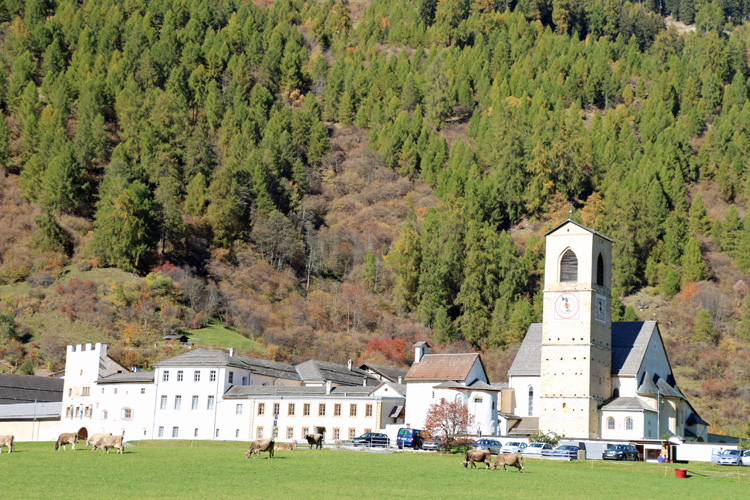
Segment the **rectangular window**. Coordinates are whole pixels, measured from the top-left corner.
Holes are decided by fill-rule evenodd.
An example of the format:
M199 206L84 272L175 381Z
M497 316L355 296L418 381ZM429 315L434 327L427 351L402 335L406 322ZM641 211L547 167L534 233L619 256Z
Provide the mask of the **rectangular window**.
M103 410L101 413L101 419L103 420L107 420L108 416L108 412L107 410Z
M169 372L168 370L164 370L162 374L162 381L164 382L168 382L169 380Z
M273 412L274 416L278 416L280 413L280 403L274 403L273 406Z
M334 406L334 416L336 417L340 417L341 415L341 406L343 406L339 403L336 403Z
M263 437L263 426L258 426L256 429L256 439L262 439Z
M123 409L123 419L126 420L132 420L133 416L132 418L133 412L132 414L132 409L128 408L124 408L126 409Z
M160 404L160 409L162 410L166 410L167 406L167 396L162 394Z
M246 386L247 384L247 378L248 377L244 376L242 378L242 386Z
M354 428L349 428L348 433L348 438L349 440L353 440L356 436L356 429Z
M86 406L84 410L84 416L87 417L91 417L92 415L92 408L89 404L89 406Z
M305 435L309 434L309 428L307 427L302 427L301 432L302 430L302 437L304 438Z
M218 429L216 429L215 432L215 437L218 438L220 434L220 430Z
M265 403L258 403L257 411L257 415L262 416L265 414Z
M214 407L214 403L215 397L213 396L208 396L207 403L207 408L208 410L212 410Z
M68 397L72 397L72 388L69 388L68 395ZM102 390L104 394L104 389L102 389Z
M340 429L338 428L334 428L333 431L333 439L336 440L340 440Z
M145 388L141 388L141 394L145 394Z
M354 404L350 404L350 417L356 417L357 415L357 404L353 403Z
M293 403L289 403L288 406L288 416L294 416L295 414L295 404Z
M181 407L181 395L176 395L175 397L174 404L174 408L175 410L179 410Z
M198 437L198 435L199 431L198 428L194 428L194 437Z
M73 409L72 406L66 408L66 417L70 418L72 417L72 413Z
M364 433L368 433L372 432L372 429L366 428L364 429Z
M192 396L192 400L191 409L193 410L197 410L199 405L199 396L195 395Z
M482 397L475 397L474 399L474 403L479 404L481 404L483 401Z
M326 407L325 403L320 403L319 406L319 413L318 411L319 416L325 416L326 411Z
M273 427L272 436L273 439L278 439L278 427Z
M158 437L160 437L160 438L164 436L164 426L159 426L158 431Z
M243 405L241 404L236 404L236 415L241 415L243 411Z
M183 372L182 370L178 370L177 373L177 381L179 382L183 381Z
M82 396L89 396L90 394L90 387L87 386L82 388Z
M116 388L114 388L114 394L117 394L118 393L118 389Z
M366 408L365 417L372 417L373 415L373 405L371 404L366 404Z
M176 426L172 428L172 436L173 438L177 438L179 435L179 427Z
M212 382L216 381L216 372L215 370L211 370L210 373L209 380Z
M293 427L287 427L286 430L286 438L291 440L294 436Z
M310 416L310 403L304 403L303 406L303 416Z
M228 372L228 383L232 384L233 382L233 375L234 375L232 371Z
M235 436L235 438L239 438L240 434L240 429L236 429Z
M199 382L200 380L200 372L201 371L197 370L195 371L194 372L194 382Z

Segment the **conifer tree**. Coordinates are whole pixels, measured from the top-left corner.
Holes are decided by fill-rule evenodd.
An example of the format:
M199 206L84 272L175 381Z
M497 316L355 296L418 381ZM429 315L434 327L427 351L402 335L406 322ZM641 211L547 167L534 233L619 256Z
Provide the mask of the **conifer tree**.
M705 263L702 256L699 244L696 239L691 237L687 241L682 259L683 283L690 281L696 282L706 279L707 275Z
M693 233L703 235L707 235L711 227L711 224L708 218L706 208L701 195L698 192L691 202L689 213L689 219L690 231Z

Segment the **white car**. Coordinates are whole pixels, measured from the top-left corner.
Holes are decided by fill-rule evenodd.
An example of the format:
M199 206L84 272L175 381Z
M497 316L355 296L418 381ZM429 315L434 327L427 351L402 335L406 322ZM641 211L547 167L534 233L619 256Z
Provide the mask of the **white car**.
M501 453L523 453L523 451L528 445L522 442L508 442L501 448Z
M549 451L553 450L553 446L547 443L542 443L536 442L530 444L525 448L523 450L523 455L540 456L548 454Z
M745 450L747 451L744 451L742 456L741 463L744 466L750 466L750 450Z

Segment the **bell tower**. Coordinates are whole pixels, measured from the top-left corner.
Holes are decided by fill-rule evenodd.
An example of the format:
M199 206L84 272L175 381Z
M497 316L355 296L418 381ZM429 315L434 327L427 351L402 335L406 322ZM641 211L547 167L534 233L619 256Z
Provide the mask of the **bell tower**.
M599 405L611 395L611 282L612 240L569 219L546 234L546 250L541 354L540 409L539 431L544 432L552 431L561 436L580 438L599 438Z

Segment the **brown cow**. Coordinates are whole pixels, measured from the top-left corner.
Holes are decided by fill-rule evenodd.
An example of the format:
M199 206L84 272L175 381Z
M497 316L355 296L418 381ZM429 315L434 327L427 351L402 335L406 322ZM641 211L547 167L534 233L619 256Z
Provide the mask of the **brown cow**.
M472 467L476 468L475 462L484 462L486 465L485 469L489 469L491 465L491 455L489 450L471 449L466 452L465 456L465 460L462 462L465 468L468 468L469 463Z
M296 449L296 445L297 445L296 441L293 441L289 443L278 443L276 444L274 449L277 450L292 450Z
M55 450L59 450L61 446L64 451L66 450L66 444L72 444L72 450L75 451L75 445L78 438L78 433L63 433L59 435L59 436L57 441L55 445Z
M311 450L315 445L319 450L322 446L323 440L323 434L318 433L314 434L307 434L303 437L307 440Z
M93 445L94 444L101 438L106 436L110 436L113 434L109 433L97 433L92 435L87 439L86 444L87 449L89 445Z
M110 435L100 437L95 443L94 441L91 451L93 452L97 449L103 449L108 455L110 447L111 448L117 449L119 454L123 454L123 436L114 436Z
M250 447L246 453L246 458L250 459L250 456L254 454L258 459L260 452L269 452L269 458L273 458L274 452L274 439L270 438L256 440L251 443Z
M503 470L507 470L505 465L516 467L520 472L524 472L523 459L522 454L506 453L500 453L496 458L492 466L493 472L498 466L502 466Z
M2 447L7 445L8 449L9 454L13 451L14 447L14 436L12 435L0 435L0 453L2 453Z

